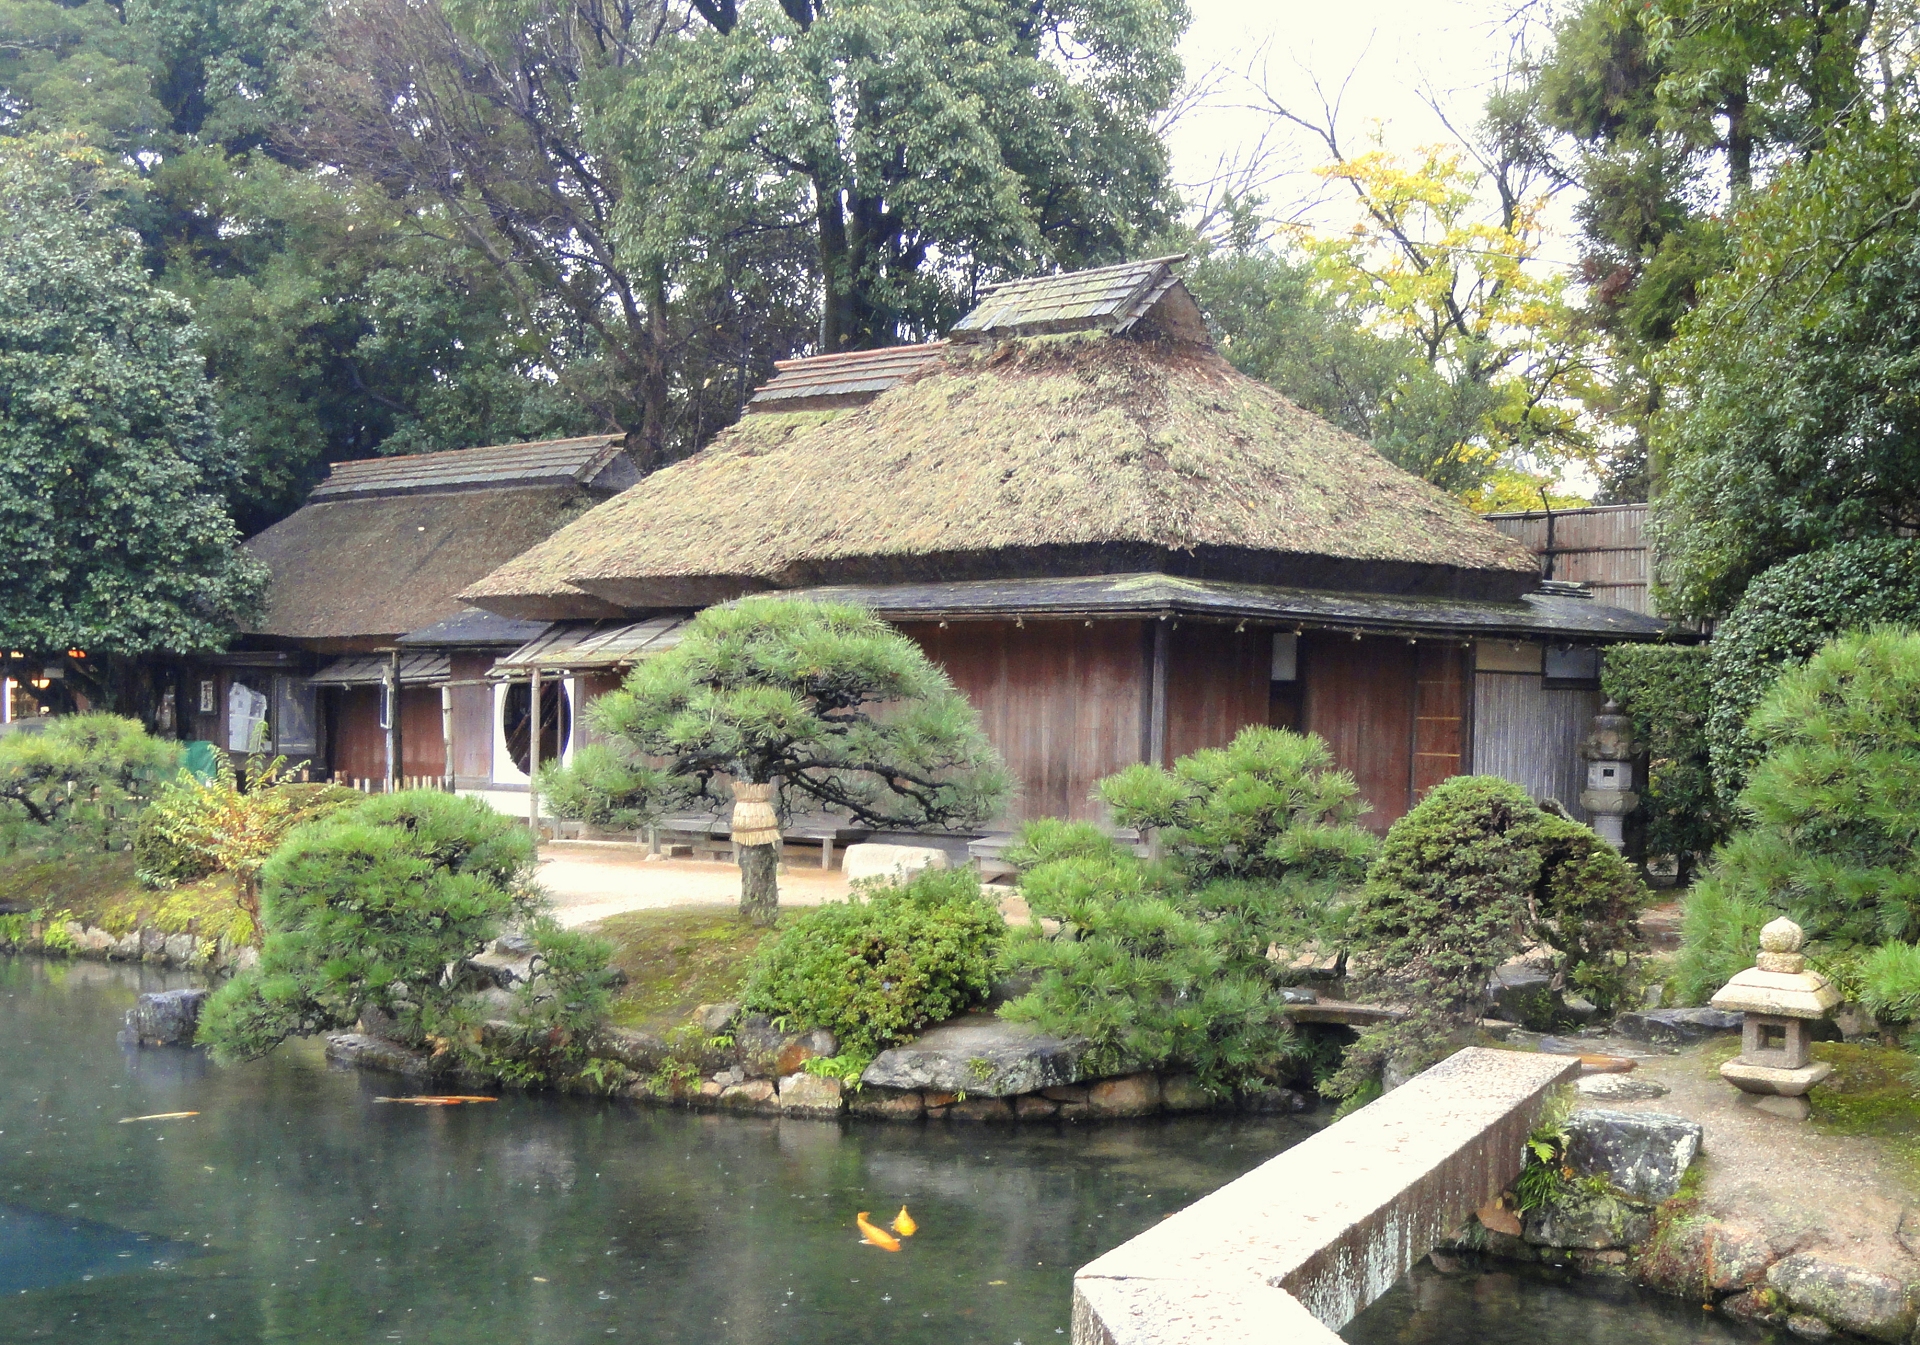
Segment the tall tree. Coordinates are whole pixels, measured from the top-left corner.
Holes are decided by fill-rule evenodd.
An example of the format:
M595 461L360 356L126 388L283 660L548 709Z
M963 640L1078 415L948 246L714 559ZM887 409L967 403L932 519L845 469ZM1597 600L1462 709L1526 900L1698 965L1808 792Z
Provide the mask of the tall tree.
M73 647L97 656L218 648L261 597L265 568L243 555L220 492L236 471L235 455L215 431L213 399L186 304L156 287L140 264L138 239L115 223L106 191L115 184L98 153L63 140L0 140L0 206L10 226L0 233L0 645L38 655L58 655Z

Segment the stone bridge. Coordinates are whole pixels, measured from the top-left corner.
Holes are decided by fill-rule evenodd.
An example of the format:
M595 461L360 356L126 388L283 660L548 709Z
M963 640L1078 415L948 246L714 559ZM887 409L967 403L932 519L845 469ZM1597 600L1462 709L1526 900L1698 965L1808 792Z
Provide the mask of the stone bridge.
M1469 1048L1081 1268L1075 1279L1071 1338L1083 1345L1338 1345L1336 1331L1382 1294L1467 1216L1511 1184L1524 1164L1524 1140L1536 1123L1549 1089L1578 1073L1578 1060L1571 1057Z

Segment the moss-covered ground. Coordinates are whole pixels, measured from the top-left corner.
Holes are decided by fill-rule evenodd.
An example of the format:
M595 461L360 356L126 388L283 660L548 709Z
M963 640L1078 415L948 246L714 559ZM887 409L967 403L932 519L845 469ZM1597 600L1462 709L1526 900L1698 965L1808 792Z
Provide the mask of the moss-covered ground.
M618 1025L664 1031L680 1025L697 1006L737 998L757 948L775 931L748 925L732 906L684 906L631 912L606 919L594 931L616 944L614 963L629 978L612 1007L611 1018Z
M1903 1049L1862 1042L1819 1042L1812 1044L1813 1059L1830 1064L1834 1072L1810 1094L1813 1105L1812 1124L1827 1133L1870 1137L1885 1144L1904 1164L1911 1179L1920 1185L1920 1059ZM1740 1052L1739 1038L1730 1037L1714 1045L1703 1057L1713 1071Z
M136 881L133 856L129 852L62 848L55 850L21 850L0 859L0 910L43 913L45 917L61 916L118 935L146 925L171 933L195 933L202 938L228 937L238 942L250 937L250 923L237 904L231 879L217 877L169 890L147 890Z

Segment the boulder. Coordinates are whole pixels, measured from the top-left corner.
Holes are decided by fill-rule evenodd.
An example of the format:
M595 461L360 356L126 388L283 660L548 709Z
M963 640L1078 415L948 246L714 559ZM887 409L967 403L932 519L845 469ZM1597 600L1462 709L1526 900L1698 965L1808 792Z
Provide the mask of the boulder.
M192 1044L201 1011L211 992L203 988L141 993L126 1015L127 1035L146 1045Z
M1823 1260L1810 1253L1798 1253L1775 1263L1767 1272L1766 1283L1798 1313L1814 1315L1834 1327L1876 1340L1902 1342L1913 1336L1917 1314L1902 1282L1884 1274Z
M1008 1099L995 1097L970 1097L954 1102L941 1110L940 1115L946 1119L956 1121L1008 1121L1014 1119L1015 1113Z
M797 1073L780 1079L778 1099L780 1111L787 1115L836 1118L843 1109L843 1088L840 1080L804 1073Z
M328 1036L325 1049L325 1058L330 1062L343 1066L420 1077L432 1073L430 1060L425 1053L381 1037L363 1033L345 1033Z
M890 881L906 878L924 869L943 869L950 866L946 851L936 848L866 842L849 845L843 854L842 870L847 882L876 879Z
M1704 1300L1719 1294L1751 1289L1763 1284L1777 1253L1767 1236L1750 1228L1713 1219L1687 1218L1670 1223L1639 1258L1638 1273L1643 1282L1665 1293Z
M1567 1122L1567 1162L1579 1175L1604 1177L1615 1189L1638 1199L1657 1203L1672 1197L1699 1149L1704 1131L1698 1123L1674 1115L1594 1109L1574 1113Z
M1307 1111L1311 1101L1303 1094L1290 1088L1269 1088L1256 1091L1244 1092L1237 1097L1237 1105L1241 1111L1258 1114L1295 1114Z
M1690 1045L1720 1035L1741 1032L1744 1020L1742 1013L1705 1007L1643 1010L1624 1012L1615 1019L1613 1030L1619 1035L1653 1044L1670 1045Z
M649 1074L659 1069L668 1057L670 1049L664 1039L652 1033L634 1029L608 1026L599 1030L595 1053L615 1060L637 1073Z
M764 1078L723 1086L718 1095L718 1105L725 1109L750 1112L777 1111L781 1109L781 1100L773 1083Z
M1049 1119L1055 1116L1060 1109L1061 1104L1038 1094L1028 1094L1013 1099L1013 1106L1016 1117L1022 1120L1032 1120Z
M1192 1112L1210 1109L1216 1100L1192 1075L1175 1075L1161 1079L1161 1104L1164 1110L1172 1112Z
M1089 1089L1088 1106L1094 1115L1104 1117L1135 1117L1150 1114L1160 1109L1161 1091L1159 1078L1150 1072L1097 1081Z
M1600 1250L1629 1247L1645 1240L1651 1232L1651 1215L1647 1210L1611 1194L1603 1195L1580 1192L1526 1212L1523 1218L1523 1238L1530 1245L1560 1249Z
M770 1018L763 1014L749 1014L735 1021L733 1034L740 1059L752 1073L781 1078L800 1071L807 1060L837 1054L837 1041L829 1030L816 1028L803 1033L783 1032L775 1028Z
M1552 1026L1557 1007L1551 973L1546 969L1526 962L1512 962L1499 967L1493 972L1487 994L1497 1016L1535 1030L1546 1030Z
M1076 1043L1043 1035L1029 1025L1006 1022L988 1014L966 1015L930 1029L912 1041L881 1053L861 1076L863 1085L903 1090L932 1090L966 1094L970 1097L1007 1097L1078 1082L1082 1048Z
M740 1005L736 1002L724 1002L719 1004L701 1005L696 1008L692 1017L709 1036L721 1035L740 1012Z
M922 1094L916 1091L900 1092L879 1089L863 1088L848 1099L847 1109L852 1115L891 1120L916 1120L924 1113L925 1105Z
M1819 1317L1806 1314L1795 1313L1788 1316L1785 1324L1789 1333L1800 1338L1815 1340L1828 1340L1837 1338L1839 1333Z

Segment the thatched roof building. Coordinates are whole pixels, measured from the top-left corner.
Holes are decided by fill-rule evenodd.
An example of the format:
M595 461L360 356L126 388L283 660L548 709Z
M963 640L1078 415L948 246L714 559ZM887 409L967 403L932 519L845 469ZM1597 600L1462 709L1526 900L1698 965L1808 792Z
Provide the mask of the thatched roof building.
M1389 463L1368 446L1236 371L1208 346L1191 299L1162 261L1025 285L1027 301L992 295L948 343L788 363L737 424L696 457L666 469L512 561L466 591L470 600L505 615L558 618L589 615L582 593L630 609L701 605L757 589L839 583L1150 571L1231 580L1438 595L1511 598L1532 585L1538 567L1525 551L1441 492ZM1058 282L1091 276L1107 282L1090 302L1073 303ZM1114 289L1139 291L1131 306L1108 298Z
M363 647L455 617L468 606L456 597L460 590L639 479L619 436L598 436L339 463L302 509L247 541L247 549L272 569L266 614L246 635L299 643L317 650Z

